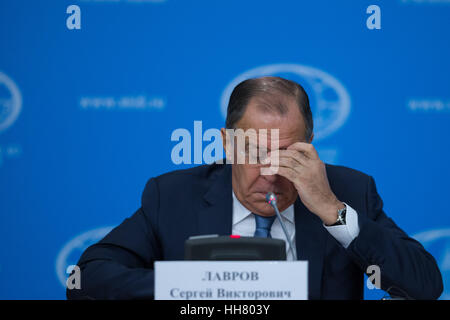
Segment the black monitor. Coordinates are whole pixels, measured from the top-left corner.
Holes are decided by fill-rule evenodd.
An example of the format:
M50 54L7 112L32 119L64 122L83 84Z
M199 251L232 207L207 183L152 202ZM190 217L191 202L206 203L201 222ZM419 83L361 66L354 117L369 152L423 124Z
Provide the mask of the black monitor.
M267 238L246 237L234 236L225 236L210 235L206 236L190 237L185 243L185 260L217 260L226 261L261 260L286 260L286 246L285 241L279 239Z

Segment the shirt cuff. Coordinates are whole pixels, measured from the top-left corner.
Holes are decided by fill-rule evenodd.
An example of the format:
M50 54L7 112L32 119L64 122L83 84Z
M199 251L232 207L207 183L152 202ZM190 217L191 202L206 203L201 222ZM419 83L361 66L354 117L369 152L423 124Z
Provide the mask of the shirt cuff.
M359 234L358 215L356 211L348 205L344 203L346 207L346 218L345 216L346 223L345 225L329 226L323 225L333 237L346 249L350 244Z

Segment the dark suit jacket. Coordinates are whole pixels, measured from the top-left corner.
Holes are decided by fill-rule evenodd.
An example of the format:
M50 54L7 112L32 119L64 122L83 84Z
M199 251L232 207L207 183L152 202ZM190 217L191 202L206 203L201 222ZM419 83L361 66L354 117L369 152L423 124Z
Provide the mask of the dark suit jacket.
M159 260L184 260L184 241L194 235L210 234L229 235L232 230L232 200L231 165L212 164L171 172L149 180L143 193L141 208L131 217L125 220L100 241L87 249L78 262L81 270L81 289L67 290L67 298L121 299L152 298L154 290L154 279L153 262ZM339 200L345 202L357 211L360 230L359 236L353 240L347 249L341 246L323 226L322 220L307 210L298 197L295 206L296 245L298 260L309 260L309 299L362 299L364 284L363 275L369 265L378 265L381 269L381 285L384 290L394 287L391 291L397 295L406 294L415 299L437 299L443 291L441 274L433 257L416 241L405 234L383 211L383 203L377 192L373 178L355 170L344 167L327 165L327 173L331 187Z

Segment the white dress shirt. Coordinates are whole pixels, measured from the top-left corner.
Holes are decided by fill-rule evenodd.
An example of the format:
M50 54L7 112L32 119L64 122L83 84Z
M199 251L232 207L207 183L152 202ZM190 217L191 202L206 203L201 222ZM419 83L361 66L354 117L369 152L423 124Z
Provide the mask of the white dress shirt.
M233 190L233 209L232 234L242 236L253 237L256 227L255 217L253 216L252 212L242 205L235 195ZM347 248L353 239L357 237L359 233L358 218L356 211L346 204L346 225L330 226L324 226L328 231L343 247ZM296 250L295 233L294 206L293 204L280 213L290 238L294 250ZM281 239L286 241L287 260L293 260L292 252L289 247L289 244L283 231L280 222L276 219L275 219L270 231L272 238Z

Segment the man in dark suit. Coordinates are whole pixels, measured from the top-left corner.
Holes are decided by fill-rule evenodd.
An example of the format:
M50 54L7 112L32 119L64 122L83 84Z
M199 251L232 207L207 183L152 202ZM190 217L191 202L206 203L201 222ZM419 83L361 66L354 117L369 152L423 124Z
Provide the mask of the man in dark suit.
M207 234L257 236L286 239L270 205L265 202L266 192L276 193L278 207L285 221L293 248L289 248L287 240L288 260L293 260L292 250L296 251L298 259L309 261L308 287L309 299L363 299L364 274L370 265L379 267L381 278L381 288L397 295L418 299L437 299L443 290L441 274L433 257L416 241L405 234L383 211L383 203L377 192L373 178L350 168L323 164L311 142L313 138L313 122L307 94L298 83L276 77L263 77L244 81L235 88L230 98L227 114L226 129L222 129L223 144L227 155L227 164L218 163L172 172L150 179L143 193L141 208L112 231L103 240L85 250L78 264L81 270L81 289L66 290L68 298L119 299L152 298L154 290L153 262L159 260L182 260L184 255L184 243L190 236ZM256 155L257 163L234 163L240 153L247 161L252 155L252 149L247 142L240 148L234 136L230 136L231 129L260 132L264 129L277 133L277 140L272 139L263 147L270 151L267 160Z

